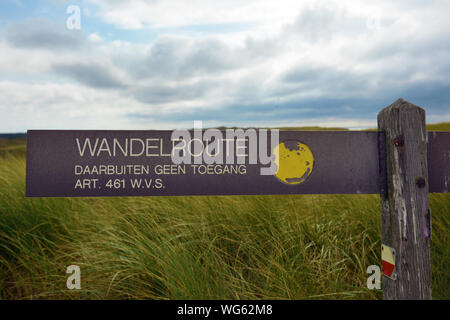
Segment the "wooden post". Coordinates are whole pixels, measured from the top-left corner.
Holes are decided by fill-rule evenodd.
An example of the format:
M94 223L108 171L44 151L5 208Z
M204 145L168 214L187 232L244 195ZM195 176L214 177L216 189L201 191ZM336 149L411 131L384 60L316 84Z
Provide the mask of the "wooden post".
M383 275L383 298L388 300L397 299L431 299L431 268L430 257L431 219L428 208L427 136L425 124L425 110L402 99L399 99L391 105L382 110L378 115L378 129L385 133L385 155L380 154L380 159L385 159L386 163L380 162L380 167L386 166L387 177L381 177L385 182L381 194L381 212L382 244L392 248L395 263L394 272L391 277Z

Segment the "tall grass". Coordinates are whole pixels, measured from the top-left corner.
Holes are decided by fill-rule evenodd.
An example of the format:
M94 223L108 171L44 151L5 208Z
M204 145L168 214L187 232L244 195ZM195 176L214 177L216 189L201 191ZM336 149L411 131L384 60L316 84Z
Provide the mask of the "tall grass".
M315 195L176 197L30 199L24 198L25 182L25 156L15 149L0 155L0 298L7 299L329 299L381 299L381 291L366 289L367 267L373 264L380 265L380 218L379 195ZM449 195L435 195L429 197L433 215L432 271L433 283L433 299L450 299L449 284ZM81 266L82 289L73 291L66 288L66 266L73 264Z

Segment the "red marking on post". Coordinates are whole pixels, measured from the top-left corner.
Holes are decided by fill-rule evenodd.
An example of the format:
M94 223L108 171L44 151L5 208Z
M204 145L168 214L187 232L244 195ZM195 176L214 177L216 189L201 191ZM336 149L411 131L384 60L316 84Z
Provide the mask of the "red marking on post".
M392 276L394 269L395 265L383 260L382 263L382 270L384 275L390 277Z

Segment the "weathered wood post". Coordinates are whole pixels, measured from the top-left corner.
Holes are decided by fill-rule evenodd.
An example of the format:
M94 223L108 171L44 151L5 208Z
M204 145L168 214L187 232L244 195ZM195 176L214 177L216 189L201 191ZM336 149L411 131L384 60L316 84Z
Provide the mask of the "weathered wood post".
M386 178L381 194L381 212L382 244L383 255L394 259L394 268L390 276L386 276L386 270L383 270L383 299L431 299L431 272L430 253L431 225L428 205L427 134L425 124L425 110L402 99L399 99L391 105L382 110L378 115L378 129L385 133L386 148L380 148L385 155L381 154L381 161L380 166L386 166ZM388 261L385 266L392 267Z

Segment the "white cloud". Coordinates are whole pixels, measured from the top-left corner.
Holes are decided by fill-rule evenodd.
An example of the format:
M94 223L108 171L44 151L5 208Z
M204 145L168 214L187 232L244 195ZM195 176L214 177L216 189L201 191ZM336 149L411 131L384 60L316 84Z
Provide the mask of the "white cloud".
M239 0L217 1L199 0L187 1L167 0L161 1L157 0L153 1L134 0L130 1L126 0L117 0L113 2L101 0L93 0L94 3L100 7L100 14L103 19L109 23L115 24L119 27L129 29L136 29L148 27L176 27L192 25L238 23L251 23L272 22L281 23L288 20L293 17L293 13L297 12L302 5L300 1L291 0L279 1L268 1L248 0L244 2Z
M103 40L103 38L97 33L91 33L88 37L89 41L93 42L94 43L102 42Z
M15 131L30 128L112 128L116 129L190 127L192 118L204 119L208 125L259 125L270 126L313 125L361 127L375 126L376 112L399 97L419 99L413 103L430 103L429 119L448 119L450 78L450 45L445 41L450 35L449 3L434 0L428 3L404 1L300 1L212 1L200 0L189 2L167 0L159 1L91 0L99 9L98 13L90 11L90 19L98 17L118 28L133 29L149 28L157 37L147 43L137 43L125 38L114 39L114 27L109 35L104 29L75 35L56 30L47 23L21 22L22 28L0 30L0 131ZM237 25L235 29L224 33L219 24ZM198 32L186 32L179 27L195 27ZM76 38L75 46L66 44Z
M74 84L66 84L48 83L34 84L6 81L0 81L0 95L2 101L0 105L0 114L8 116L0 116L0 127L2 132L16 132L28 129L130 129L131 124L125 116L129 112L146 109L151 110L150 106L144 106L133 99L122 95L116 91L101 91ZM152 127L149 123L147 128Z

